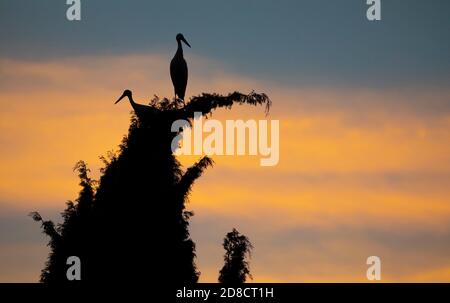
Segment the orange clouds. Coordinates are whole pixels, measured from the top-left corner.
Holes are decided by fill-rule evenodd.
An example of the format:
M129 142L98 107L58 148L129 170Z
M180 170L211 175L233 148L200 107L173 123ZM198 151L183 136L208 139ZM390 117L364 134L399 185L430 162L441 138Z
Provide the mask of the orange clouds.
M435 92L432 88L418 93L413 90L393 91L346 88L298 88L249 79L243 76L231 74L219 63L190 57L189 95L207 91L229 92L236 90L249 91L253 89L267 93L272 98L273 107L267 119L280 119L280 161L277 167L259 167L259 157L213 157L216 163L195 185L188 207L195 210L193 237L197 242L200 269L204 274L202 281L213 281L221 264L220 242L226 231L243 226L256 248L252 265L256 281L361 281L365 279L365 257L382 251L388 264L384 278L393 281L419 281L448 280L449 260L446 247L420 252L421 240L407 242L412 251L406 256L392 248L388 232L378 238L369 233L382 228L401 228L399 238L408 238L420 232L439 234L448 230L450 215L450 111L443 110L448 91ZM113 106L113 102L126 87L132 89L138 102L145 103L155 94L169 97L173 94L168 72L167 57L159 55L145 56L138 55L118 57L86 57L47 62L23 62L0 60L2 81L0 93L0 140L1 146L0 201L25 210L48 207L62 209L64 201L75 198L78 191L76 176L71 170L77 160L87 160L96 177L101 163L98 157L117 146L127 129L131 107L125 103ZM228 112L220 110L213 114L215 119L266 119L263 108L243 106ZM203 238L207 224L202 220L206 217L223 218L223 226L211 232L208 239ZM422 264L416 269L406 269L404 259ZM297 239L291 229L310 234L310 238ZM283 238L292 248L274 245L275 238ZM198 157L179 157L187 167ZM441 110L426 110L429 104ZM348 230L355 231L347 237Z

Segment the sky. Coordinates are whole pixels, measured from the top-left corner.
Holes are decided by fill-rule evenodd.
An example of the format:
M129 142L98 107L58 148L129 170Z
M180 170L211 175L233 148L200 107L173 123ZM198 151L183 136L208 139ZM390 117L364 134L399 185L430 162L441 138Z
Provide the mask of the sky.
M197 246L197 262L203 282L216 282L224 251L221 245L224 235L234 227L249 237L255 248L250 263L255 282L343 282L366 281L366 258L375 254L382 260L382 282L450 281L450 38L449 1L382 0L382 21L370 22L366 19L367 6L364 0L250 1L152 1L82 0L82 21L67 22L65 1L0 0L0 196L0 282L37 281L48 252L45 236L40 234L39 226L26 215L38 209L43 216L57 221L66 201L75 199L79 190L77 176L72 170L78 159L86 160L96 178L102 165L98 157L116 149L128 127L130 110L127 103L112 105L124 89L132 89L138 103L147 103L154 95L171 97L172 89L169 73L169 63L176 49L175 34L182 32L191 45L184 53L189 66L188 97L207 92L256 91L268 94L273 103L269 116L265 117L264 108L239 106L229 111L220 110L213 114L216 119L278 119L280 123L280 163L273 167L261 167L257 156L214 156L215 166L207 171L194 186L188 207L196 212L191 225L191 235ZM186 168L198 157L180 157Z

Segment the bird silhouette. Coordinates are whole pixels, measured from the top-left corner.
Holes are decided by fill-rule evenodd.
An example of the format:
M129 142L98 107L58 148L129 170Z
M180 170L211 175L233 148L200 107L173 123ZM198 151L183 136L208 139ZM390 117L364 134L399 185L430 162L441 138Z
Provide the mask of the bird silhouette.
M191 47L184 37L180 32L176 37L176 40L178 44L177 52L175 54L170 64L170 73L174 88L175 96L175 100L177 97L184 102L184 100L188 78L188 69L187 64L183 56L183 50L181 42L184 42L187 46Z
M122 95L114 104L116 104L122 100L123 98L128 97L129 100L132 107L139 119L141 119L141 120L146 117L157 114L160 111L156 108L151 106L139 104L134 101L131 90L125 90Z

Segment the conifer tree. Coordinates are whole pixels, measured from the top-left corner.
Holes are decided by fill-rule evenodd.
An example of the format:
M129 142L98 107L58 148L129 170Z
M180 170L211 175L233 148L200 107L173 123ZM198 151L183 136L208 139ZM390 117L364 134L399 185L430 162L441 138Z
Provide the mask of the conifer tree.
M253 246L247 237L241 234L235 229L234 229L226 235L223 244L225 250L224 261L224 265L220 272L218 281L221 283L234 284L244 283L248 277L252 278L249 267L248 258L250 257Z
M101 158L105 164L98 182L90 179L88 175L89 170L84 162L77 163L76 168L79 174L81 189L78 199L74 202L68 202L66 210L62 213L63 223L56 226L53 222L43 220L39 213L35 212L31 214L34 220L41 222L44 233L50 237L49 245L51 250L46 266L42 272L41 282L66 282L67 256L78 256L81 261L81 280L89 282L134 282L156 281L178 283L196 283L199 275L195 262L195 244L189 236L189 219L194 213L186 209L187 198L194 182L213 162L210 158L204 157L184 171L171 150L171 142L177 134L171 131L171 124L178 119L192 120L196 111L207 115L217 108L223 107L230 108L234 103L257 105L266 104L266 111L270 105L270 100L266 95L253 93L246 95L236 92L226 96L215 94L203 94L193 98L185 105L165 99L155 98L149 105L154 109L150 116L132 117L128 133L123 139L118 151Z

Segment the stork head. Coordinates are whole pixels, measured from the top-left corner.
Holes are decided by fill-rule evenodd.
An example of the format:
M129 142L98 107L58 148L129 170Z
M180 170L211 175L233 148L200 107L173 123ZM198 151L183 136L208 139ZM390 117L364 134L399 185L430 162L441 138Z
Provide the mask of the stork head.
M132 92L130 90L126 89L123 93L122 96L114 103L116 104L120 101L125 97L131 98L132 96Z
M176 37L177 42L183 41L188 47L192 47L190 45L184 37L183 34L179 33L178 33Z

